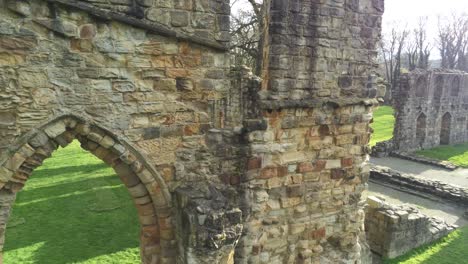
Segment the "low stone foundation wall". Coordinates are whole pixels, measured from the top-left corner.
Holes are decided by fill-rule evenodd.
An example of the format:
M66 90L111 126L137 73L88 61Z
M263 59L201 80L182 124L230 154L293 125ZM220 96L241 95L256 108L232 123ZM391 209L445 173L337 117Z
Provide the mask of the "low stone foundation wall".
M387 183L398 186L407 188L407 189L421 192L439 197L462 206L468 206L468 189L461 187L452 185L437 181L422 179L390 169L391 168L380 166L373 166L370 171L370 180L379 182Z
M413 249L441 238L457 228L456 226L448 225L443 221L435 218L429 217L419 212L416 208L405 205L394 206L386 203L381 199L372 196L367 199L368 205L366 209L365 227L369 246L374 253L386 258L394 258L402 255Z

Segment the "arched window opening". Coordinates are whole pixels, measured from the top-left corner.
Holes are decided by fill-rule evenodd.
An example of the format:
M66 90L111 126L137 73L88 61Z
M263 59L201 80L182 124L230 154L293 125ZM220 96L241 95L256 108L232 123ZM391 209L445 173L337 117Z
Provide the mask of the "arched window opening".
M427 84L426 78L424 76L420 76L422 77L419 77L416 83L416 97L424 97L426 96Z
M440 144L442 145L446 145L450 144L451 126L451 121L452 117L451 117L450 113L446 113L442 118L441 123L440 140Z
M455 76L452 82L451 92L451 96L458 96L460 91L460 78L457 76Z
M416 139L418 146L422 147L425 141L426 135L426 126L427 128L426 121L426 115L423 113L421 113L417 119L416 124Z
M150 263L159 263L161 256L160 245L173 240L172 236L160 237L159 219L163 220L168 234L173 234L173 225L166 213L170 211L171 207L169 192L162 176L127 142L95 123L70 115L64 115L54 119L12 144L11 155L0 168L3 179L0 185L0 241L5 241L5 227L8 222L5 249L0 242L0 263L3 254L6 263L23 263L29 255L25 256L23 249L32 247L31 262L46 263L58 263L90 261L98 263L105 262L105 258L110 255L113 260L120 251L117 262L133 262ZM85 155L79 146L96 156ZM69 153L78 153L83 156L77 157ZM13 206L13 215L10 219L10 210ZM91 177L79 177L84 173ZM81 186L80 190L73 190L77 186ZM26 186L24 194L20 191ZM18 195L17 204L13 203ZM95 234L90 239L89 234Z
M442 76L437 76L436 81L435 79L434 90L434 98L439 99L441 98L443 94L444 80Z
M104 263L110 259L119 260L129 263L136 263L140 262L138 213L127 190L110 166L80 147L79 142L75 140L68 147L56 149L52 156L44 161L43 165L34 170L24 189L17 194L17 198L12 210L6 232L6 241L4 251L4 263L17 263L21 254L28 251L25 246L43 243L39 248L26 256L22 256L21 260L25 262L44 263L74 263L91 260L97 263Z

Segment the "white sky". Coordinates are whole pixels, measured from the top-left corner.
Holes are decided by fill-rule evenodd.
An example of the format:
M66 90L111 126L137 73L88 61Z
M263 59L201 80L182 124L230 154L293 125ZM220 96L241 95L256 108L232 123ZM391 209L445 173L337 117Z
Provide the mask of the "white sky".
M383 29L384 33L390 30L392 24L397 23L398 25L403 27L408 26L408 28L414 27L417 23L420 17L428 16L428 33L429 37L435 38L437 33L438 20L438 16L444 17L449 17L454 13L468 13L468 0L385 0L385 9L383 25Z
M414 26L420 17L427 16L429 17L428 25L429 35L434 39L437 31L437 18L439 15L444 16L450 16L453 12L462 13L468 13L468 0L385 0L385 9L383 25L383 29L385 33L390 25L396 22L401 26L407 26L410 28ZM233 13L237 10L249 7L247 0L230 0L237 3L233 6Z

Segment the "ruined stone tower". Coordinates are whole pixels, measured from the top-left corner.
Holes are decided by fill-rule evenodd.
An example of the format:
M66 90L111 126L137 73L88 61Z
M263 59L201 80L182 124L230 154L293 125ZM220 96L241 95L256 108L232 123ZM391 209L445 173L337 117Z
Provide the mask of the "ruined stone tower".
M151 0L145 1L115 0L30 0L26 1L0 0L0 235L4 237L5 224L16 195L33 171L59 146L65 146L74 139L80 140L82 146L113 167L128 189L137 207L141 226L141 258L143 263L354 263L361 259L363 219L361 193L366 187L368 172L364 164L367 157L373 106L377 103L376 81L373 75L375 48L380 32L383 0L273 0L265 2L264 66L261 79L244 70L234 71L229 68L229 0Z

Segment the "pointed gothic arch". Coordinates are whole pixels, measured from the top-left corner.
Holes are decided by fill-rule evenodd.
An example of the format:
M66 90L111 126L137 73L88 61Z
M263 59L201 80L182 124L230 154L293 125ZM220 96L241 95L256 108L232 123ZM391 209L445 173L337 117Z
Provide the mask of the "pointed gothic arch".
M442 145L446 145L450 144L451 136L451 128L452 118L451 114L447 112L447 113L444 114L441 121L440 140L440 144Z
M427 120L426 115L423 113L421 113L418 117L416 121L416 139L418 146L422 147L425 141L426 135L427 123L426 125Z
M54 119L22 136L13 146L17 146L3 154L0 158L0 240L4 241L5 229L11 208L14 202L16 195L23 187L35 168L39 167L59 146L65 147L75 139L81 142L81 146L112 167L128 190L137 209L141 229L140 236L141 263L159 263L161 256L174 238L174 229L171 217L171 197L168 189L161 175L148 163L146 158L127 142L106 129L93 122L71 115L64 115ZM3 242L0 245L0 258L3 247Z
M436 77L434 85L434 99L440 99L443 95L444 80L443 76L440 75Z
M459 76L455 76L452 81L451 85L450 94L452 96L457 96L459 95L461 82Z
M426 97L427 93L427 81L425 76L421 76L417 79L416 84L416 97Z

